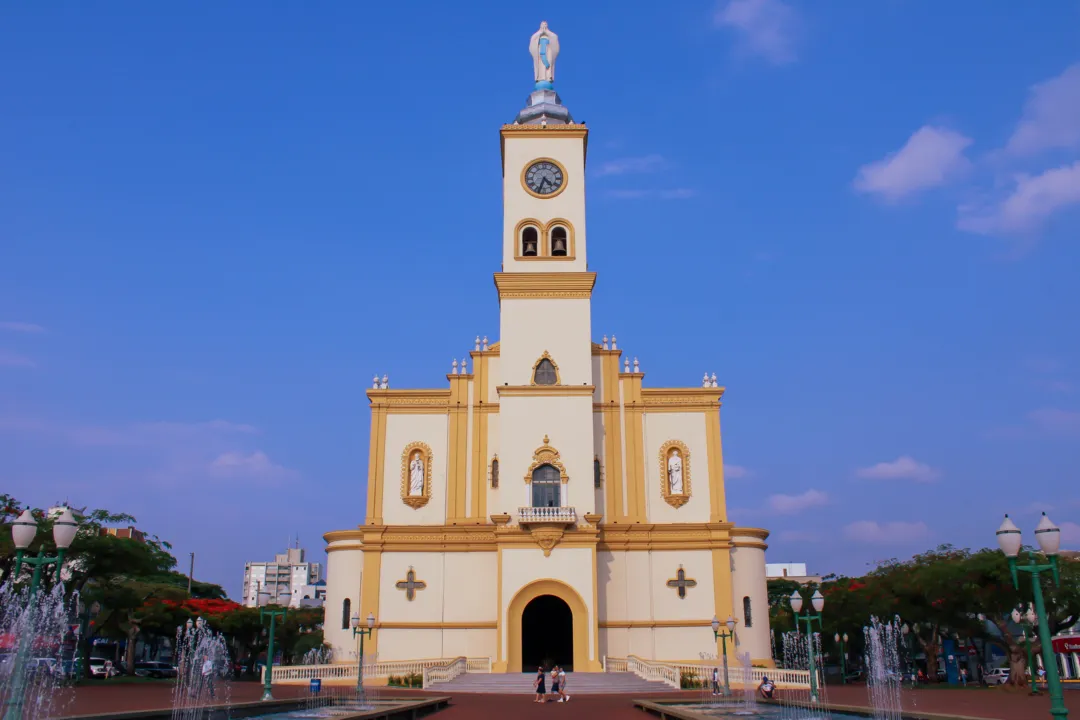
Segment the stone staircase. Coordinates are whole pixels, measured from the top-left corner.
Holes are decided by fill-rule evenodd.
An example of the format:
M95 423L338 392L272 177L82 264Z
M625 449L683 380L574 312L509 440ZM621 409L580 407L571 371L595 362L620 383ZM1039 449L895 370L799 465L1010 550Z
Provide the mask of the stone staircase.
M576 694L642 694L674 691L668 684L657 681L647 681L630 672L614 672L602 673L573 672L567 674L568 693L572 697ZM435 684L430 689L437 692L458 693L522 694L530 694L534 692L535 673L465 673L448 682ZM550 677L546 683L547 689L551 690Z

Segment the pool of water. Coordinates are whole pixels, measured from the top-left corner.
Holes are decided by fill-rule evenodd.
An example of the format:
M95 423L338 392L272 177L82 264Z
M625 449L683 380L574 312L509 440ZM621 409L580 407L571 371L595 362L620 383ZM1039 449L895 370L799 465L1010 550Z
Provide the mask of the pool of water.
M758 706L753 710L745 709L741 706L731 706L700 704L688 704L670 705L664 704L669 707L683 709L710 717L720 718L726 720L753 720L757 718L764 720L794 719L801 720L867 720L867 716L833 711L820 711L815 709L774 706Z
M338 718L386 708L401 704L390 702L376 702L367 704L362 707L355 705L341 705L330 707L299 709L248 716L246 720L314 720Z

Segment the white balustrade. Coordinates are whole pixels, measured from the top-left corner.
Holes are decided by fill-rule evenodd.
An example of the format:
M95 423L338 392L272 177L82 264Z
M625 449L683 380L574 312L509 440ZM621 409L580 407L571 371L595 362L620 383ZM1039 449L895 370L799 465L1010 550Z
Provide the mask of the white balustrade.
M576 512L574 507L519 507L519 524L541 524L545 523L556 524L571 524L576 523Z
M429 689L432 684L448 682L468 671L468 659L464 657L458 657L444 664L436 665L425 668L423 672L423 689Z
M709 664L650 661L631 656L627 658L605 657L603 663L605 672L632 672L646 680L660 680L673 687L679 687L682 676L692 675L701 680L711 680L713 669L720 667L722 672L722 663ZM809 671L805 670L768 668L747 668L729 665L728 676L730 684L744 687L751 685L756 687L767 675L779 689L800 689L805 690L809 688ZM822 677L819 671L819 684Z
M385 678L390 676L423 675L428 668L448 666L459 661L463 663L464 672L490 673L491 665L490 656L480 658L444 658L396 661L365 662L364 667L364 678ZM328 680L357 681L357 664L348 662L320 665L274 666L272 670L272 682L283 684L304 684L314 678Z

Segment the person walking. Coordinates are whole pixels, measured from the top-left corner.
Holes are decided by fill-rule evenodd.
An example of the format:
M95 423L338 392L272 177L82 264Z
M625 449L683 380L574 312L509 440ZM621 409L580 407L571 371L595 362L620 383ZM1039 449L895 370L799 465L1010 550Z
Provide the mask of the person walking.
M557 666L553 666L551 672L551 681L552 685L551 690L551 694L555 696L561 696L559 681L558 670Z
M560 695L560 699L559 702L567 702L571 699L567 692L566 681L566 674L563 668L559 665L558 670L558 691Z
M542 703L546 701L545 672L541 666L537 672L537 676L534 682L534 687L536 694L534 702L538 702Z
M962 686L965 687L967 686L967 680L968 672L966 668L962 667L960 670L960 678Z
M204 658L201 670L204 684L211 698L216 700L214 670L214 663L207 654Z
M719 667L714 667L712 671L712 676L711 680L712 686L712 695L716 696L720 694L719 681Z

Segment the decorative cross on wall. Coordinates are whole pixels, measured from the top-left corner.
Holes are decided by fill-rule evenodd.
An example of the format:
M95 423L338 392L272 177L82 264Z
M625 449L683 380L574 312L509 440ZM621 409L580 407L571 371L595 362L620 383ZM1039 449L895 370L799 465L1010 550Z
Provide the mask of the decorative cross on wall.
M676 578L666 582L667 586L672 588L676 588L680 599L685 599L686 595L686 589L695 587L697 584L695 580L686 578L684 569L681 564L677 571Z
M405 591L407 600L412 602L415 598L416 591L426 588L426 582L415 580L415 573L411 565L406 576L406 580L397 582L396 585L397 588Z

